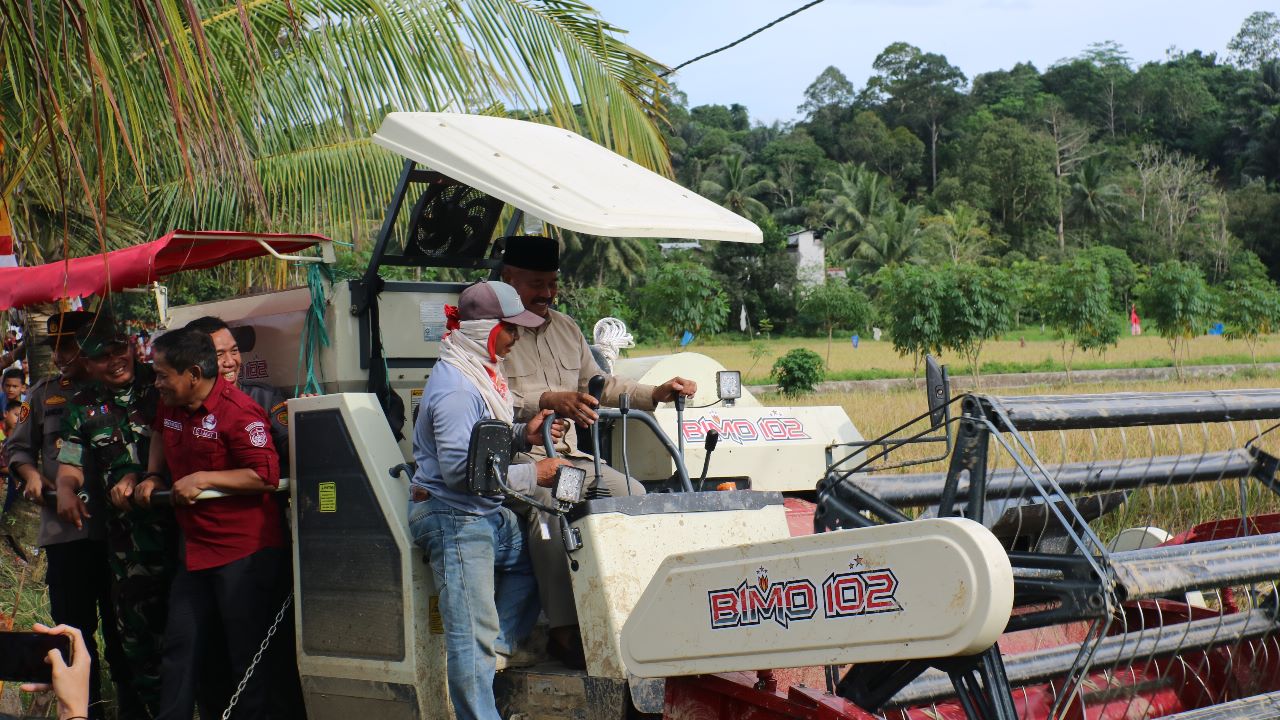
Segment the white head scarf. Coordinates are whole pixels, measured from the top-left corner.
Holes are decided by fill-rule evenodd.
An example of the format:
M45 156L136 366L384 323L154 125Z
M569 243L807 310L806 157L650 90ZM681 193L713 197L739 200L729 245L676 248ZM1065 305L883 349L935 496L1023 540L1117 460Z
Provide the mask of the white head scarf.
M514 413L509 387L502 368L503 358L497 356L492 350L492 341L500 321L493 319L459 321L456 307L446 305L445 310L449 332L442 337L440 360L454 367L463 373L479 391L495 418L509 424L513 421Z

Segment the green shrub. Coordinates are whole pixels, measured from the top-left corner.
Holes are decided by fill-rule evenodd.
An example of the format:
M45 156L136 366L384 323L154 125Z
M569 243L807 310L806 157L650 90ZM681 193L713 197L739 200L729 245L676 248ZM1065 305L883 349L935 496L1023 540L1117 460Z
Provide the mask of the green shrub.
M777 384L780 392L785 395L792 396L812 392L817 384L823 380L825 375L825 365L821 356L810 350L803 348L794 348L774 363L771 376Z

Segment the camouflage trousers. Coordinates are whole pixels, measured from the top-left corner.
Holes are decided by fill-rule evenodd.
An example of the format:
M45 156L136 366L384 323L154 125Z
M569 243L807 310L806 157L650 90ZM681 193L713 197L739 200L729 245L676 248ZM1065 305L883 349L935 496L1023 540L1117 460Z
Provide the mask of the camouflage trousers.
M113 581L112 596L123 652L130 666L132 690L145 709L146 717L141 720L156 716L160 706L160 679L169 590L178 560L178 536L176 524L170 513L137 509L124 513L113 509L108 521L109 561Z

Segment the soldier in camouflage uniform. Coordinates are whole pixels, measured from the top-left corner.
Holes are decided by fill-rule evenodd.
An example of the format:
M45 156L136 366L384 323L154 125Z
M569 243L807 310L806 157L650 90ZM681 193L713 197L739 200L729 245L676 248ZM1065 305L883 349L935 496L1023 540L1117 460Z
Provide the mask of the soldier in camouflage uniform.
M133 486L138 482L146 459L157 399L151 367L136 363L132 344L106 319L101 317L80 341L90 382L72 397L57 477L59 516L79 526L87 515L84 505L74 494L82 485L92 496L107 497L112 505L107 518L109 558L114 581L113 594L124 651L129 661L137 691L151 716L155 715L160 703L160 671L169 586L177 564L177 529L172 513L166 509L141 509L131 503Z
M91 658L89 719L102 720L106 713L101 701L101 658L109 662L116 689L116 703L123 718L141 715L117 630L106 539L106 498L90 498L89 511L95 516L80 529L59 519L53 502L44 502L43 491L53 491L69 402L85 375L75 332L94 320L94 312L77 311L52 314L47 321L47 339L58 374L37 381L20 411L18 424L4 445L12 474L24 481L24 495L42 507L38 543L46 550L47 568L46 582L53 621L81 629ZM95 637L100 622L105 645L99 650Z

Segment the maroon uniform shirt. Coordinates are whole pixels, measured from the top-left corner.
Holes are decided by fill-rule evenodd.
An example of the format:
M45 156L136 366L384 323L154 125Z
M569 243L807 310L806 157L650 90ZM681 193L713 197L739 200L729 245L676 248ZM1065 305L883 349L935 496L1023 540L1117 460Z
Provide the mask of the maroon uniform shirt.
M173 482L198 471L252 469L270 486L279 486L279 460L270 435L265 411L246 394L218 377L209 396L195 411L160 405L153 426L163 443L166 462ZM283 533L277 501L271 493L255 493L201 501L189 506L175 506L175 515L185 535L187 570L194 571L219 567L248 556L260 549L283 546Z

